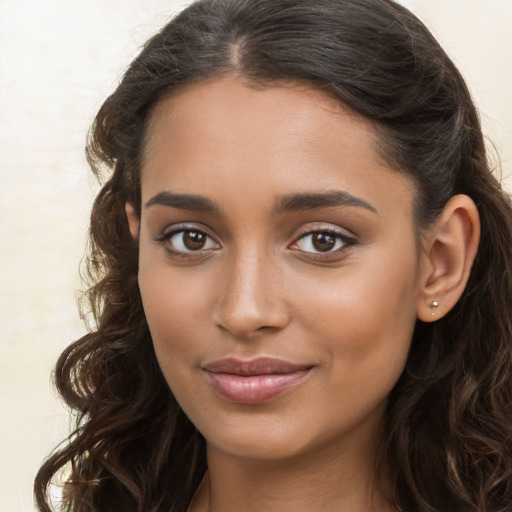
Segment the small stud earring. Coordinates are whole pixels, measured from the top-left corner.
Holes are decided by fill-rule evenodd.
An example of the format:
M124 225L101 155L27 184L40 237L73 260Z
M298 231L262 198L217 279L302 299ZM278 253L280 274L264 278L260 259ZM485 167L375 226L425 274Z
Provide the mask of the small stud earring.
M439 306L439 303L436 301L432 301L430 304L430 308L434 310L435 309ZM432 315L433 316L435 316L435 312L433 310Z

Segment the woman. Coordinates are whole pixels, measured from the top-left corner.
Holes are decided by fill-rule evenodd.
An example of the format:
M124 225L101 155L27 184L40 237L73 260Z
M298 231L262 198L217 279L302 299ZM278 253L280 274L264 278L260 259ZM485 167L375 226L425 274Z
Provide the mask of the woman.
M57 362L56 381L61 395L78 413L77 429L68 441L43 464L36 479L35 490L39 510L48 511L47 488L58 472L64 469L63 510L84 511L388 511L499 512L512 508L511 313L512 209L509 199L489 170L478 116L462 77L425 27L409 11L389 0L278 0L200 0L185 10L149 41L97 115L87 148L94 173L110 173L92 208L89 303L97 326L68 348Z

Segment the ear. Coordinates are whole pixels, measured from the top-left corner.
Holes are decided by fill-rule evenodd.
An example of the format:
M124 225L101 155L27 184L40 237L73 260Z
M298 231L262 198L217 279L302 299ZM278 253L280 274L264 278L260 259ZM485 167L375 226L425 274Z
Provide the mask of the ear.
M467 195L456 195L449 200L435 226L423 237L423 250L420 275L420 284L421 288L417 308L417 315L420 320L427 322L435 321L448 313L455 305L461 296L466 286L477 251L480 233L480 222L477 208L475 204Z
M136 210L132 204L126 201L125 206L125 210L131 236L134 240L138 240L139 236L140 220L139 216L136 211Z

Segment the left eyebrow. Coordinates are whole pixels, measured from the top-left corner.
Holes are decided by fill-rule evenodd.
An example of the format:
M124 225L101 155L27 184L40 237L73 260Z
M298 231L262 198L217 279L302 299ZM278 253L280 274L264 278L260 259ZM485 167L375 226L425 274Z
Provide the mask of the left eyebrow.
M330 191L319 193L300 193L288 195L281 198L274 204L273 213L279 215L294 212L320 208L341 206L358 207L371 211L373 213L378 214L377 210L369 203L345 191L337 190L330 190Z

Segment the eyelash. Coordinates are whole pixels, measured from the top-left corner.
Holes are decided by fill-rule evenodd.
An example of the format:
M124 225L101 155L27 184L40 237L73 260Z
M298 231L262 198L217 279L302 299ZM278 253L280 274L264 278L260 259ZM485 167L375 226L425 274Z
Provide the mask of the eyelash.
M173 237L180 234L184 235L187 233L195 233L203 235L207 238L206 244L210 241L214 241L216 245L220 245L210 236L204 230L188 226L178 226L170 231L165 232L153 239L155 241L161 244L170 255L174 257L187 258L192 259L190 258L200 259L205 257L210 252L216 250L216 248L199 249L196 251L190 249L187 251L176 249L170 242Z
M312 229L300 235L289 247L293 248L293 246L310 236L321 234L325 234L329 235L334 239L336 244L340 242L340 246L333 250L322 252L301 251L309 258L320 261L327 262L339 259L344 256L346 256L349 251L351 251L358 242L354 237L349 236L343 232L333 228L328 227L324 228L321 227L316 229Z
M298 250L306 257L313 260L327 262L339 259L344 256L358 244L357 240L353 237L346 235L345 233L329 227L321 228L308 230L300 235L288 248L295 250L294 247L301 241L310 236L321 234L326 234L330 236L334 239L336 245L341 244L335 250L321 251L317 252ZM190 249L187 251L177 249L169 243L173 237L180 234L193 233L204 235L207 239L206 244L211 240L218 246L220 245L209 235L203 230L188 226L177 226L177 227L154 238L155 242L160 243L171 256L175 257L193 259L201 259L206 257L218 248L210 248L194 250Z

